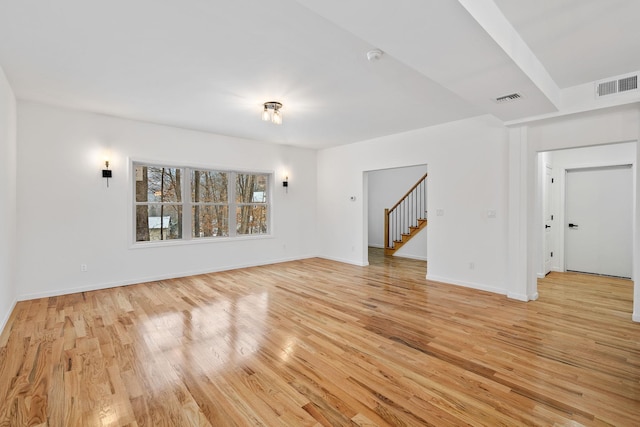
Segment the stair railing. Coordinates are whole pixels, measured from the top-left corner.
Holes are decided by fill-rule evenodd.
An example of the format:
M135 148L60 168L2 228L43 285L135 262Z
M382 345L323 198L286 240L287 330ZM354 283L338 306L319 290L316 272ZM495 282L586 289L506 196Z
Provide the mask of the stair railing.
M384 233L384 242L385 248L393 248L395 242L402 241L402 234L410 234L410 227L416 227L418 224L418 220L426 219L427 200L426 199L426 179L428 174L426 172L403 197L390 209L385 209Z

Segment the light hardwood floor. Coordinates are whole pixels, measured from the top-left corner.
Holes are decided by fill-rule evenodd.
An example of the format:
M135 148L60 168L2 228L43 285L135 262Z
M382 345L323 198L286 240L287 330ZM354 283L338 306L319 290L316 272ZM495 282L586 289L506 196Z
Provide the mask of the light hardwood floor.
M375 249L366 268L313 259L143 284L18 303L0 339L0 426L399 426L640 425L640 324L631 322L632 286L630 281L582 275L553 273L539 283L540 300L524 304L502 296L424 280L426 263L403 259L386 259Z

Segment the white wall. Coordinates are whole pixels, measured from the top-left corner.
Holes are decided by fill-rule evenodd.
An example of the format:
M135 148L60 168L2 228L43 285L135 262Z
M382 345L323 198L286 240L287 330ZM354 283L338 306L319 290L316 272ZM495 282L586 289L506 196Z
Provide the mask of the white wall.
M520 299L535 299L541 205L537 193L537 153L546 151L632 141L640 138L640 108L635 105L544 120L507 130L497 119L485 116L315 152L62 109L26 102L18 103L17 186L16 193L16 161L15 100L5 79L0 77L0 203L0 214L9 219L0 224L14 224L16 205L18 240L11 229L1 228L0 313L5 320L14 300L97 288L317 255L360 265L366 264L367 237L365 171L429 164L429 278L501 293ZM128 166L130 158L216 167L275 171L279 183L279 171L287 171L291 180L288 195L277 185L274 194L274 238L135 249L131 248L131 191ZM635 141L634 320L640 321L640 196L640 175L637 171L640 154ZM114 175L108 190L100 175L103 151L110 150ZM88 272L80 273L79 264L88 264ZM496 218L487 218L488 210L496 211ZM442 208L444 216L432 214Z
M368 212L368 246L384 248L384 208L390 208L421 178L427 173L427 165L420 165L410 167L379 170L368 172L367 208ZM422 260L427 260L427 240L428 226L398 250L393 256L405 257ZM430 183L427 178L427 190Z
M316 255L316 152L312 151L121 119L20 101L18 105L18 183L17 192L18 234L18 299L24 299L113 286L308 257ZM132 159L193 166L275 172L276 183L273 194L273 238L243 239L139 248L132 248L132 192L130 163ZM107 188L101 172L105 150L110 153L113 176ZM289 193L284 193L281 183L284 170L289 176ZM88 271L80 272L80 264L87 264Z
M0 67L0 332L4 328L16 300L16 272L15 268L16 262L16 136L16 99L2 69Z
M318 197L320 254L324 257L360 265L366 264L367 225L364 220L366 207L363 197L363 179L365 171L428 164L429 172L428 206L430 211L427 249L429 256L428 278L506 294L507 248L507 216L508 139L506 129L499 121L489 115L475 118L324 150L318 152ZM496 218L486 217L489 210L496 211ZM438 208L444 211L444 216L433 215ZM356 201L350 201L350 196L356 196Z

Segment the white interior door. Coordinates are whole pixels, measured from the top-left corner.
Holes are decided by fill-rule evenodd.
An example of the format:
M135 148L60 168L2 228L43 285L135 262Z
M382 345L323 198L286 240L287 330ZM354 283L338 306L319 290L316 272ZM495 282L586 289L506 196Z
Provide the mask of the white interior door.
M550 165L545 165L545 172L543 188L543 205L544 216L543 220L544 226L544 275L548 274L552 270L554 245L553 234L553 225L552 196L552 169Z
M631 278L632 263L632 170L630 165L620 166L568 170L566 177L565 267L567 271L575 271Z

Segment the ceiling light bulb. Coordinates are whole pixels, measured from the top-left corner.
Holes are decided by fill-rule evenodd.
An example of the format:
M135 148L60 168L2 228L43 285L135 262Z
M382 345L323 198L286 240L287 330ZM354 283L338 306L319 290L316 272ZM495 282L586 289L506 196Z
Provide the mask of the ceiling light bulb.
M265 121L270 121L271 119L269 111L267 108L266 104L262 113L262 120Z
M275 110L273 114L272 121L274 123L279 125L282 124L282 116L280 111L279 110Z

